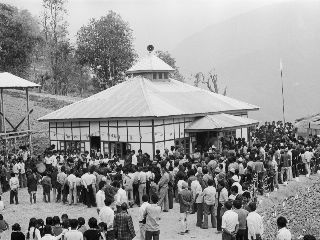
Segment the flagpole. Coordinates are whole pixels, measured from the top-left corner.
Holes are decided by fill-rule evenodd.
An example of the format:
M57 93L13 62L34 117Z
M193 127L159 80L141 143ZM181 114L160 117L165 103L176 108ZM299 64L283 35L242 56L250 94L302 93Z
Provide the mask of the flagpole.
M282 66L282 61L280 58L280 72L282 87L282 103L283 107L282 105L283 120L283 124L285 125L285 107L284 94L283 79L283 74L282 69L283 71Z

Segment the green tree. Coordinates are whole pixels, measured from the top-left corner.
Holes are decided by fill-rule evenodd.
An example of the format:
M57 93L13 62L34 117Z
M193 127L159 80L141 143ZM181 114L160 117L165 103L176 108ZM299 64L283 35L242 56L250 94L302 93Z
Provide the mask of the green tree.
M0 3L0 71L7 71L22 77L27 77L29 68L32 60L32 54L37 44L41 41L40 30L39 26L35 18L26 10L22 10L20 11L16 8L10 5Z
M99 79L101 88L106 88L114 85L124 80L125 72L132 64L136 58L136 54L133 47L133 40L132 31L128 23L123 20L120 15L110 10L107 15L97 20L93 18L88 25L82 27L77 34L77 43L78 47L77 52L77 57L81 65L88 65L96 75L97 79Z
M171 79L172 78L183 82L185 78L183 76L179 71L179 67L176 66L176 60L171 55L168 51L163 51L159 50L154 53L161 59L175 70L174 72L170 74Z
M218 85L218 78L217 73L215 73L214 70L212 70L207 73L206 76L203 72L199 72L194 75L194 86L199 87L200 87L201 84L204 84L207 88L209 90L212 92L220 94L220 89ZM225 96L227 95L227 87L226 85L222 94Z

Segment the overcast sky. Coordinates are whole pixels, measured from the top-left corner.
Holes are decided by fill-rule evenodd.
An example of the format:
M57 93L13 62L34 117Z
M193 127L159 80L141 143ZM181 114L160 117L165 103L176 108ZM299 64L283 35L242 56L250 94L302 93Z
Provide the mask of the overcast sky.
M120 14L125 21L128 21L134 32L135 39L134 44L138 54L143 55L146 53L146 45L153 44L157 50L173 50L182 40L208 26L256 8L287 0L68 0L66 7L68 12L67 20L69 24L70 39L75 42L75 36L80 27L88 23L90 18L98 18L105 15L110 9ZM41 4L42 0L2 0L2 2L8 3L22 9L27 9L34 15L39 16L42 8Z

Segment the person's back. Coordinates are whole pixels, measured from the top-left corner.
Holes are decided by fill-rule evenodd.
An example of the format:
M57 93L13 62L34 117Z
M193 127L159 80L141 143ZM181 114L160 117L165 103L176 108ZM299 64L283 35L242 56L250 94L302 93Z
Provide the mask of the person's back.
M69 221L71 229L67 232L66 232L64 236L64 240L83 240L83 234L79 231L77 229L78 224L78 220L76 219L72 219Z
M125 203L124 202L121 206L121 212L116 214L114 220L114 229L118 240L120 240L124 239L129 240L134 238L136 234L135 233L133 224L131 216L127 213L127 204Z
M250 212L249 213L247 217L248 235L249 239L250 238L255 236L256 238L258 234L260 237L263 233L264 232L263 223L262 217L257 213L255 212L256 208L256 204L254 202L250 202L248 206Z
M281 216L277 219L277 226L279 230L278 231L276 240L291 240L292 238L291 232L287 228L287 219Z
M152 204L148 205L146 208L145 214L146 218L146 222L145 226L146 232L146 240L156 239L157 237L159 240L160 228L159 224L161 209L162 208L155 203L157 203L159 198L158 197L157 195L152 195L151 198Z

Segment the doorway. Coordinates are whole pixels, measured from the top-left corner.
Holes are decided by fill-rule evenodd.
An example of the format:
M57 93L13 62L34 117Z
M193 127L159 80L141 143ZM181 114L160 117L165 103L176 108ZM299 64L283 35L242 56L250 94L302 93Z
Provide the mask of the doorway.
M100 152L101 148L101 140L100 136L91 136L90 138L90 142L91 152L93 151L97 153L98 152Z

